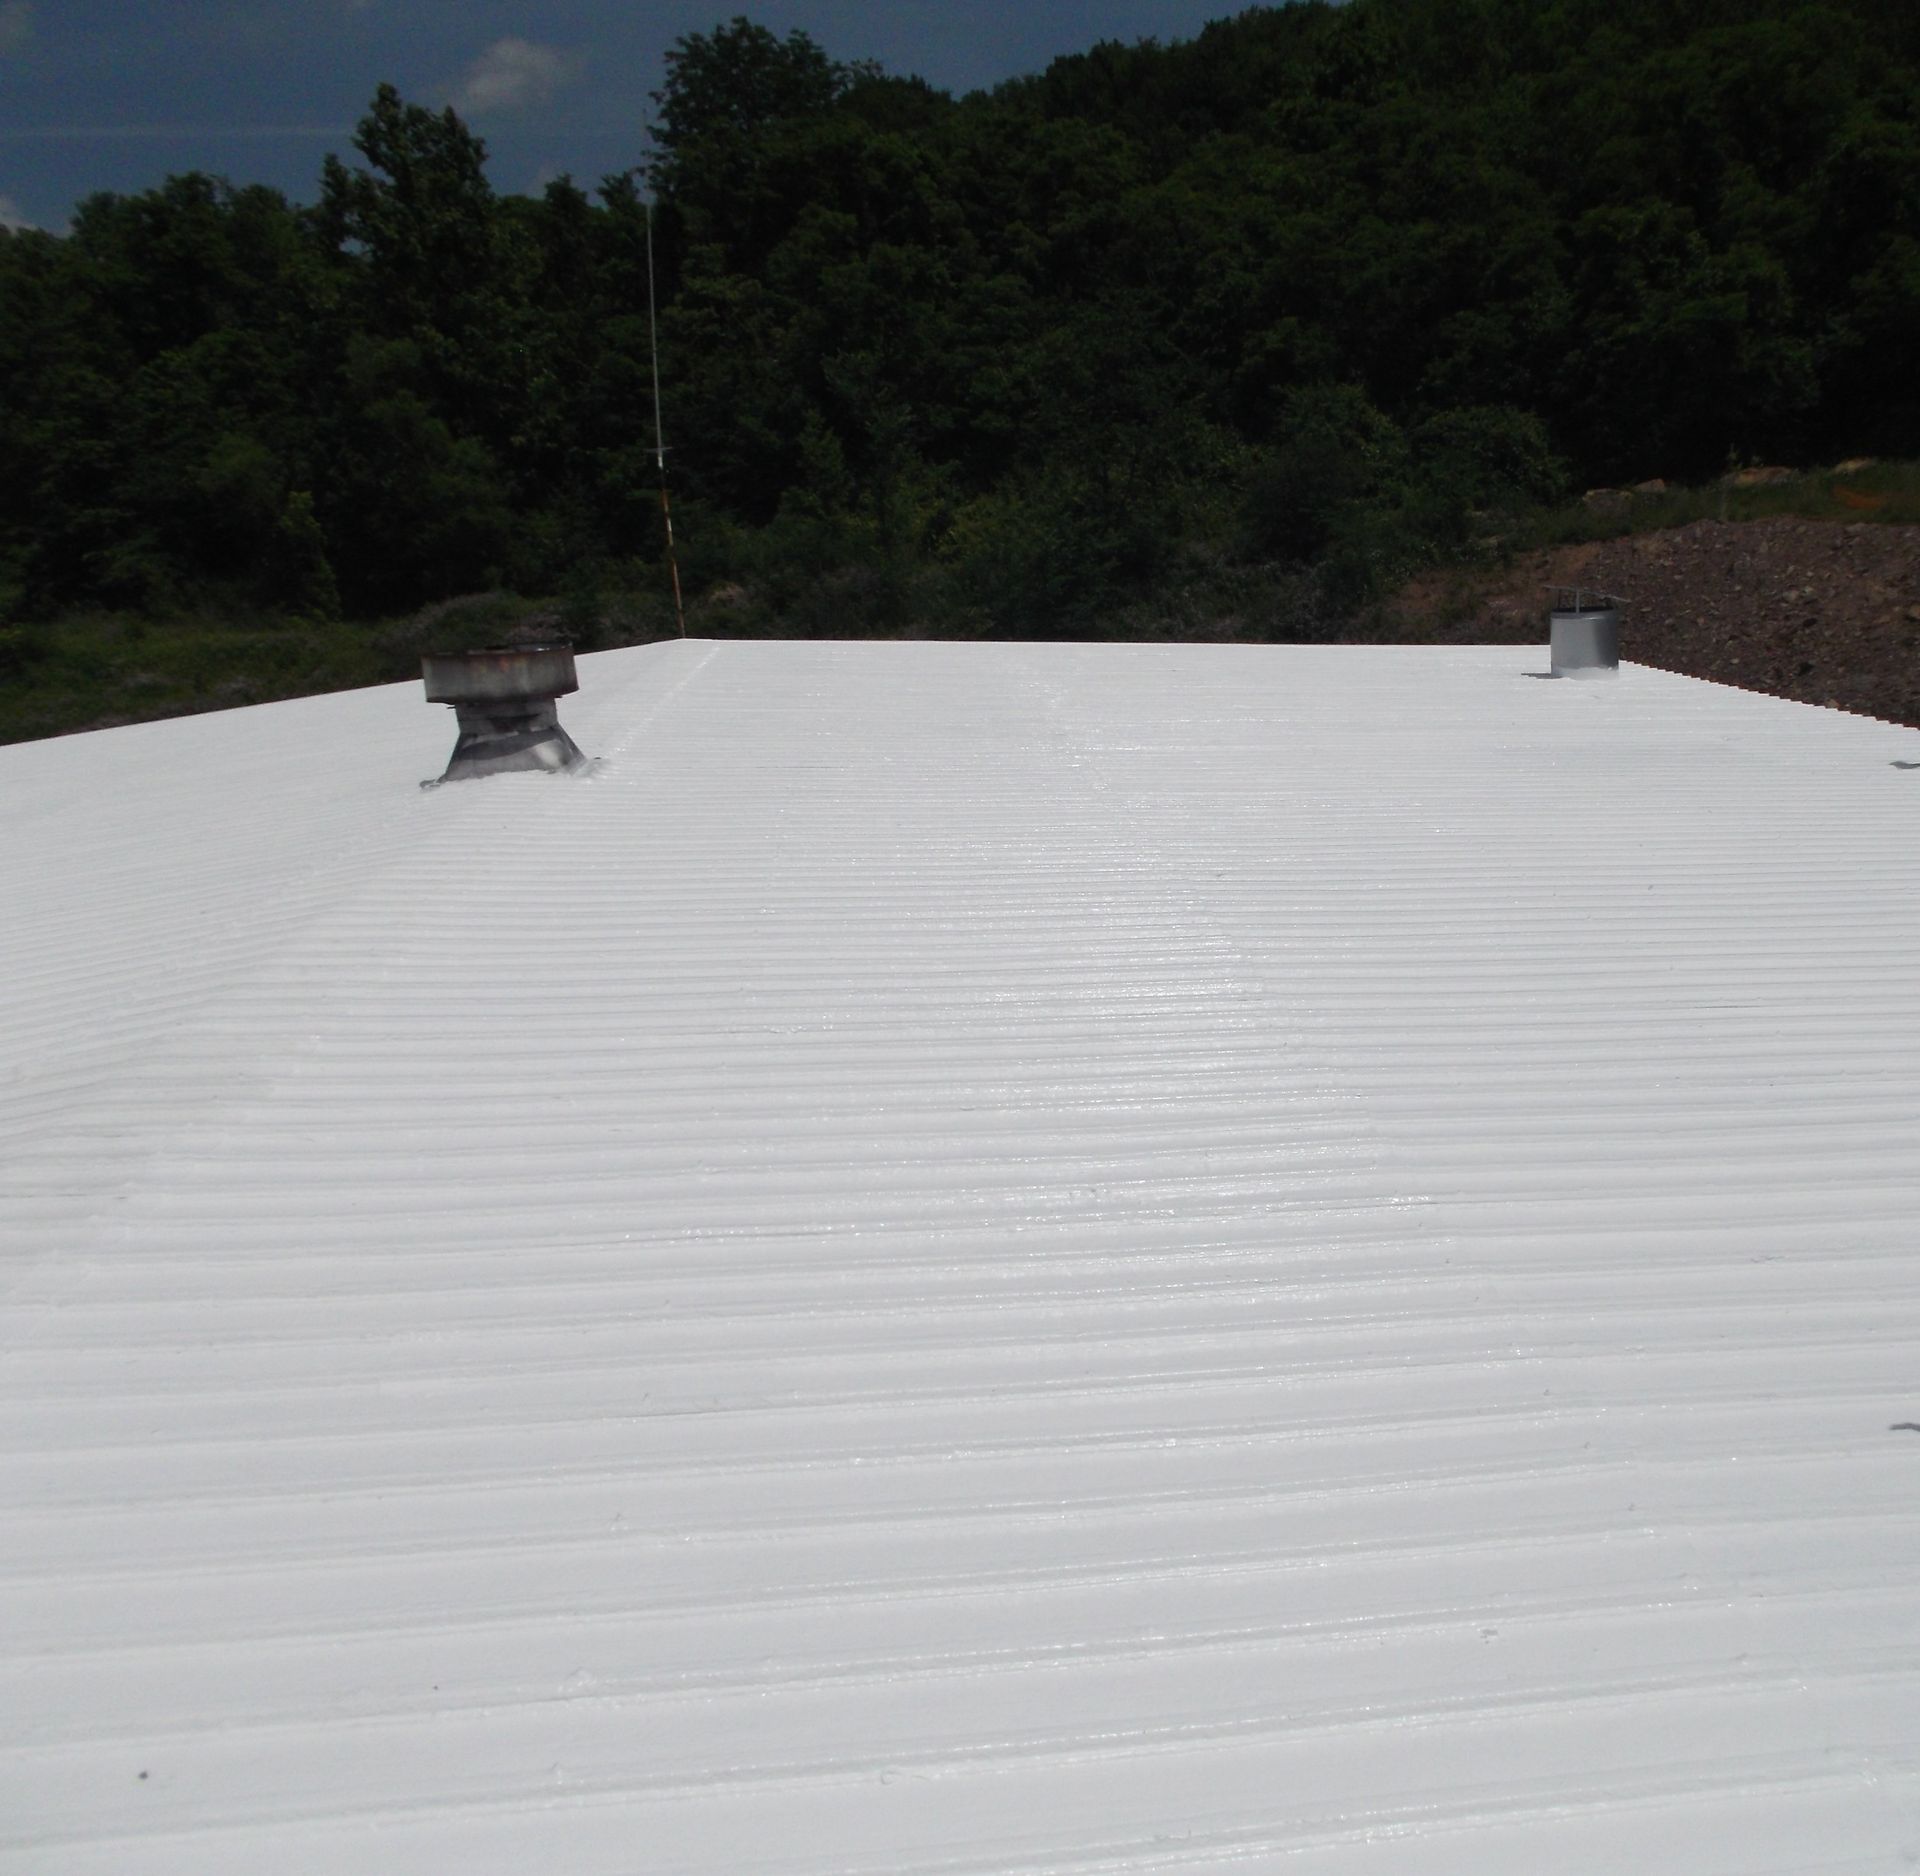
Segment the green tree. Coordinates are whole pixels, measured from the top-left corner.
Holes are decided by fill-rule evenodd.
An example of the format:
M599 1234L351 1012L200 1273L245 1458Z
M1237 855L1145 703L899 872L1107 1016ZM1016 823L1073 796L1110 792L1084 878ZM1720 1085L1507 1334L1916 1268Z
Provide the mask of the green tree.
M457 433L502 442L515 428L525 401L524 351L516 315L519 282L511 237L485 173L486 148L450 108L437 113L404 101L391 85L381 85L353 140L368 167L351 170L330 154L324 162L319 224L340 261L357 331L408 345L419 365L415 389Z

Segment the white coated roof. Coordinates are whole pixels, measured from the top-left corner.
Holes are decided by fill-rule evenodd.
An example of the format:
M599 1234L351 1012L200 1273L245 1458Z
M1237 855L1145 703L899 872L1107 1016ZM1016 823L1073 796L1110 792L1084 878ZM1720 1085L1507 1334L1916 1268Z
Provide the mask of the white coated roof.
M1545 650L691 642L589 657L561 718L601 768L417 789L446 760L452 717L399 686L0 750L0 1870L51 1876L714 1872L714 1876L1275 1869L1317 1876L1890 1871L1920 1858L1920 733L1629 666L1616 681L1538 682Z

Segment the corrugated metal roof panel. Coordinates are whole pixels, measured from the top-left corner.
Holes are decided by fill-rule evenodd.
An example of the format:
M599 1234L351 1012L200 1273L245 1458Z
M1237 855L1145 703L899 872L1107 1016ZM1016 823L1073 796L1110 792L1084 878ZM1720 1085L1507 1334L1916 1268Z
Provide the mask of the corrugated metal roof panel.
M690 643L586 659L569 726L602 764L586 779L512 775L425 793L446 729L408 687L0 750L10 901L0 913L0 1495L0 1865L25 1871L1142 1871L1240 1865L1334 1872L1881 1870L1920 1858L1920 1215L1919 734L1628 667L1616 683L1536 684L1545 656L1508 650Z

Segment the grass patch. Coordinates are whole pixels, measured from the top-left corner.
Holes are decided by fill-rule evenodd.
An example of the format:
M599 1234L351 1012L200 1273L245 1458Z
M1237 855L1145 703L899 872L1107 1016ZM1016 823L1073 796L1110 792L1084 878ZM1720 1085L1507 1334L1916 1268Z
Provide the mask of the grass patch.
M391 674L380 666L369 633L349 627L284 624L244 626L202 616L155 620L129 614L91 613L7 628L0 652L0 742L20 740L377 683Z
M671 608L645 595L605 595L591 605L493 594L439 604L407 619L319 623L197 614L158 619L127 613L93 612L0 627L0 744L386 683L418 680L422 653L494 644L522 629L571 636L583 649L646 641L672 633Z
M1920 461L1879 461L1845 473L1832 469L1810 470L1776 482L1741 487L1733 476L1696 487L1676 487L1651 493L1621 492L1621 500L1594 506L1578 500L1526 516L1504 539L1502 545L1515 552L1672 529L1703 520L1738 522L1785 516L1828 521L1920 525Z

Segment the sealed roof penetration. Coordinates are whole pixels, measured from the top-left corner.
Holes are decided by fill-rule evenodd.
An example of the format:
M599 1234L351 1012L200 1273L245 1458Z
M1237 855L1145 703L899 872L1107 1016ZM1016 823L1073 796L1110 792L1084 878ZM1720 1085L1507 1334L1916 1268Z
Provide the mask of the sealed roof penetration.
M0 1868L39 1876L460 1871L824 1876L1283 1868L1323 1876L1885 1871L1920 1859L1920 773L1920 734L1633 667L1607 685L1535 683L1545 654L1479 649L686 643L586 657L568 716L598 766L427 792L447 730L412 685L0 750L0 1292Z

